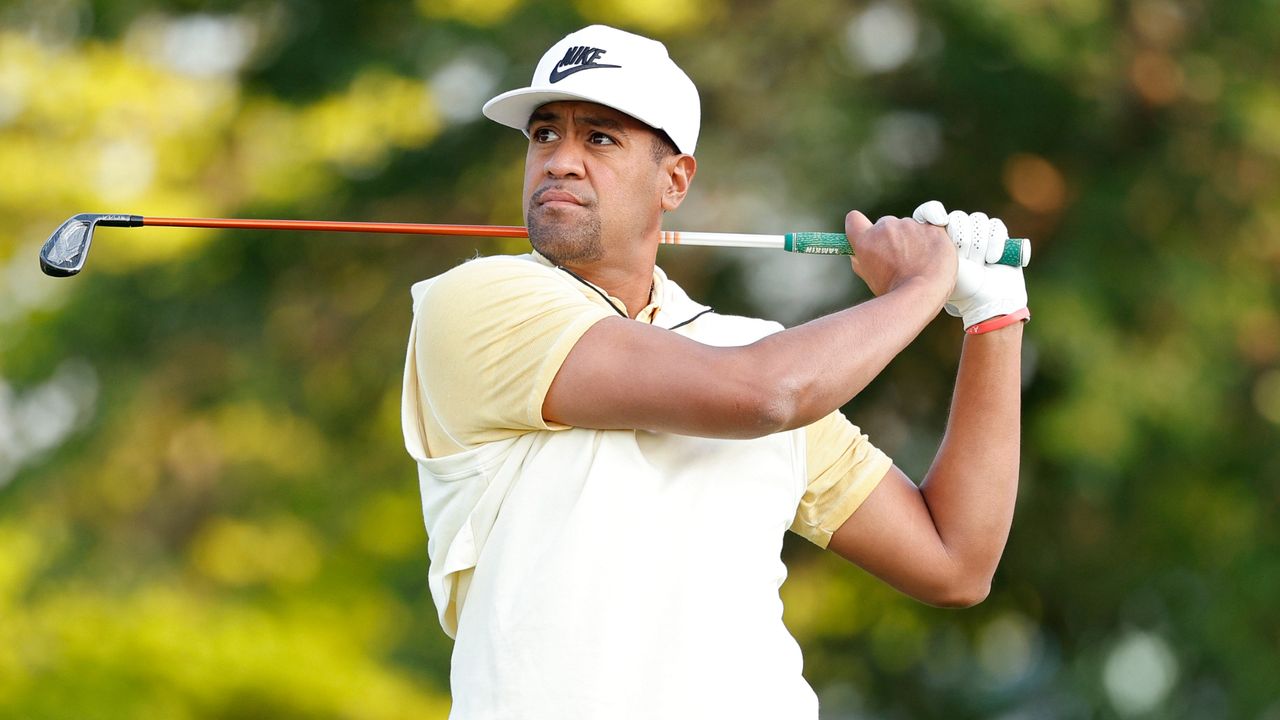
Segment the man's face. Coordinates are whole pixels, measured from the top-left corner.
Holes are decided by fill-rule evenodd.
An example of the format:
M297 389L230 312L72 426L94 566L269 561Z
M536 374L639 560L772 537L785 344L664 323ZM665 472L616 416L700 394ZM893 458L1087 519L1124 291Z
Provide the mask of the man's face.
M557 265L590 263L602 259L612 247L638 246L639 237L658 230L661 220L662 164L654 159L655 133L646 125L625 114L597 104L584 102L553 102L540 107L530 118L523 197L525 215L531 243L537 251Z

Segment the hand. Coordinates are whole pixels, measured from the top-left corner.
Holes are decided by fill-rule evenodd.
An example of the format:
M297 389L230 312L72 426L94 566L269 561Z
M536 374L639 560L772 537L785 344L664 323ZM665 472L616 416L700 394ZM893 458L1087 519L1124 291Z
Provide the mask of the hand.
M965 329L989 319L1018 311L1028 306L1028 298L1022 269L1001 265L989 265L966 259L960 259L958 268L956 286L944 307L948 314L961 318Z
M914 210L913 218L918 222L947 228L948 235L952 240L960 257L985 264L994 264L1002 257L1009 234L1003 221L980 212L969 214L959 211L948 213L939 201L927 201Z
M956 253L945 235L935 229L904 218L882 217L873 225L861 212L853 211L846 216L845 230L854 254L851 260L853 271L865 281L874 294L881 295L913 280L921 281L936 290L939 302L951 292L955 283Z
M912 217L919 222L945 227L959 254L956 284L944 307L951 316L962 317L965 328L995 317L1012 313L1027 307L1027 295L1022 269L988 263L998 260L1008 236L1007 228L1001 220L979 213L968 214L958 211L947 214L940 202L930 200L917 208Z

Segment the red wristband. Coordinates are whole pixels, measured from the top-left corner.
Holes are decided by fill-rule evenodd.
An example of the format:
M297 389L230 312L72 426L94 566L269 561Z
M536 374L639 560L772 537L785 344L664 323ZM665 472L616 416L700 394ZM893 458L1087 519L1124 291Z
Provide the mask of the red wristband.
M1030 316L1029 308L1024 308L1009 314L995 317L973 325L965 329L966 333L972 335L982 334L1003 328L1013 324L1016 322L1029 320Z

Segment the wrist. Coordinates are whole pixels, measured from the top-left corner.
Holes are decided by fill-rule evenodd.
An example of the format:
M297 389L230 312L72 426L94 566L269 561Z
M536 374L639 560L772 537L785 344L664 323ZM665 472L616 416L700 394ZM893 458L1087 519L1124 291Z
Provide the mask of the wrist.
M932 306L935 313L944 303L951 292L951 287L942 279L936 276L914 275L902 280L891 287L888 292L899 292L916 296L921 304Z
M982 321L965 328L965 333L969 335L980 335L998 331L1012 327L1020 327L1030 319L1029 308L1025 307L1010 313L996 316Z

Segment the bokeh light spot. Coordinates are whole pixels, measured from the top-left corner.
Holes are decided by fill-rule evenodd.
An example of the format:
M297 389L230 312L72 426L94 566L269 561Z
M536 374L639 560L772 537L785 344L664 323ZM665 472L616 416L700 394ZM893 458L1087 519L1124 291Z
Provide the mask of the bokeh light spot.
M942 149L942 137L940 125L933 116L918 112L898 111L888 113L877 119L872 131L871 144L876 150L877 155L898 168L912 170L929 166L936 160Z
M175 18L149 16L142 18L131 27L129 41L154 61L176 72L193 77L229 76L238 72L250 57L257 46L259 33L256 24L247 18L231 15L216 15L205 13L196 13Z
M1112 705L1120 714L1128 716L1137 715L1151 711L1164 701L1172 689L1178 673L1177 663L1166 641L1158 635L1142 632L1134 632L1121 639L1108 655L1103 668L1103 683Z
M844 35L844 48L851 60L860 67L872 73L883 73L895 70L910 60L916 53L919 42L920 27L916 15L909 7L897 2L885 1L871 4L848 23Z
M1062 174L1052 163L1042 157L1031 154L1015 154L1006 161L1003 174L1003 181L1006 191L1016 202L1029 210L1039 213L1053 213L1061 210L1066 202L1066 184Z
M1013 685L1035 670L1041 650L1041 640L1036 625L1024 615L1012 612L1007 612L996 617L980 630L977 645L977 659L984 672L999 686Z
M1134 58L1130 67L1130 79L1139 96L1150 105L1167 105L1178 99L1182 92L1184 76L1182 70L1174 59L1166 53L1155 51L1142 51Z
M494 68L495 63L487 57L474 54L464 54L454 59L438 70L430 77L428 84L435 97L439 111L446 122L455 123L468 122L480 118L483 103L494 94L497 84L497 75Z

